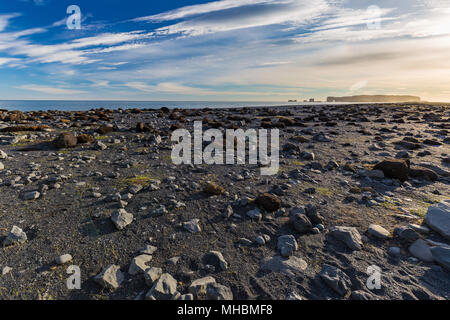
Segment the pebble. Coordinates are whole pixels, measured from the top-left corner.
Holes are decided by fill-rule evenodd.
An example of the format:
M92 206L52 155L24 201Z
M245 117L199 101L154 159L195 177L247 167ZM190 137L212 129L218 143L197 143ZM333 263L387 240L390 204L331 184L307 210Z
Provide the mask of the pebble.
M202 230L199 223L200 223L200 220L198 219L193 219L191 220L183 223L183 228L192 233L197 233L202 231Z
M40 197L40 193L37 191L31 191L33 192L28 192L23 195L23 200L27 200L26 201L38 199Z
M72 260L72 256L69 254L64 254L60 256L55 259L55 262L60 265L64 264Z

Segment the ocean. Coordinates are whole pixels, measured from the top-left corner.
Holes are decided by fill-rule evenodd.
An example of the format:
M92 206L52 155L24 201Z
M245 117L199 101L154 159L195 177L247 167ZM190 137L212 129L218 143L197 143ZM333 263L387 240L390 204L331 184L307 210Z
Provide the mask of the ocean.
M83 111L100 108L111 109L127 109L131 108L146 109L158 109L162 107L175 108L186 108L190 109L199 108L219 108L242 107L268 107L273 106L300 105L308 105L327 104L319 102L314 103L310 102L249 102L250 101L242 102L237 101L233 102L201 101L76 101L54 100L0 100L0 109L26 111L46 111L51 110L74 111Z

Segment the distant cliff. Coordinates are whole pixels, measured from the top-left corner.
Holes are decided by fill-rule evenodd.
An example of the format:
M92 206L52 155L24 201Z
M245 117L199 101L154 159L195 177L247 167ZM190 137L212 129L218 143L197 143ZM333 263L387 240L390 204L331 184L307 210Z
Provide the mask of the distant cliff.
M412 102L417 102L421 101L421 98L416 96L407 96L385 95L358 95L360 96L337 97L328 97L326 102L384 102L391 103Z

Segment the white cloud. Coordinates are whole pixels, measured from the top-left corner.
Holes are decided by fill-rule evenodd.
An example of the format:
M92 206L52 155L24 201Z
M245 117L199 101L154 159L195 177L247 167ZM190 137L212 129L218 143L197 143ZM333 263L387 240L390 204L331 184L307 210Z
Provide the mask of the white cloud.
M213 11L206 11L207 7L203 7L199 12L203 13L191 19L161 28L156 31L161 35L178 34L197 36L212 33L229 31L275 25L287 25L296 26L305 25L321 17L332 9L332 6L325 0L310 1L306 0L294 0L288 1L277 0L273 1L255 1L250 7L251 1L243 1L243 6L225 10L217 8ZM237 1L232 3L237 5Z
M158 22L175 20L197 15L214 12L240 7L251 5L264 4L274 2L274 0L220 0L222 1L207 2L209 3L187 6L159 14L142 17L140 17L132 20L135 21L139 21ZM290 1L282 1L285 2L292 2Z
M20 61L20 59L14 58L6 58L0 57L0 66L5 65L10 63L14 63Z
M1 14L0 17L0 32L2 32L6 28L9 23L9 20L19 16L21 15L17 13L13 13L11 14Z
M68 89L56 87L41 86L39 85L29 84L31 85L22 85L15 88L34 91L43 93L59 95L72 94L80 94L85 93L85 91Z

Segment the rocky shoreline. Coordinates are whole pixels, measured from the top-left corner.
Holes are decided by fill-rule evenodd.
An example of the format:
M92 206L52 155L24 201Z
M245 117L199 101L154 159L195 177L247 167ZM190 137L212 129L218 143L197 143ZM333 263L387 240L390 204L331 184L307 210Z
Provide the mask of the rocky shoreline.
M0 299L313 299L353 299L357 300L388 299L450 299L450 105L413 104L301 106L221 109L93 110L84 112L46 111L36 112L0 111L0 243ZM280 170L275 176L260 176L260 165L174 165L171 160L171 133L178 128L192 129L193 121L202 121L204 129L213 128L223 129L276 128L280 130ZM66 285L67 267L78 266L81 273L81 289L69 290ZM381 287L370 290L366 284L371 275L369 270L379 270Z

